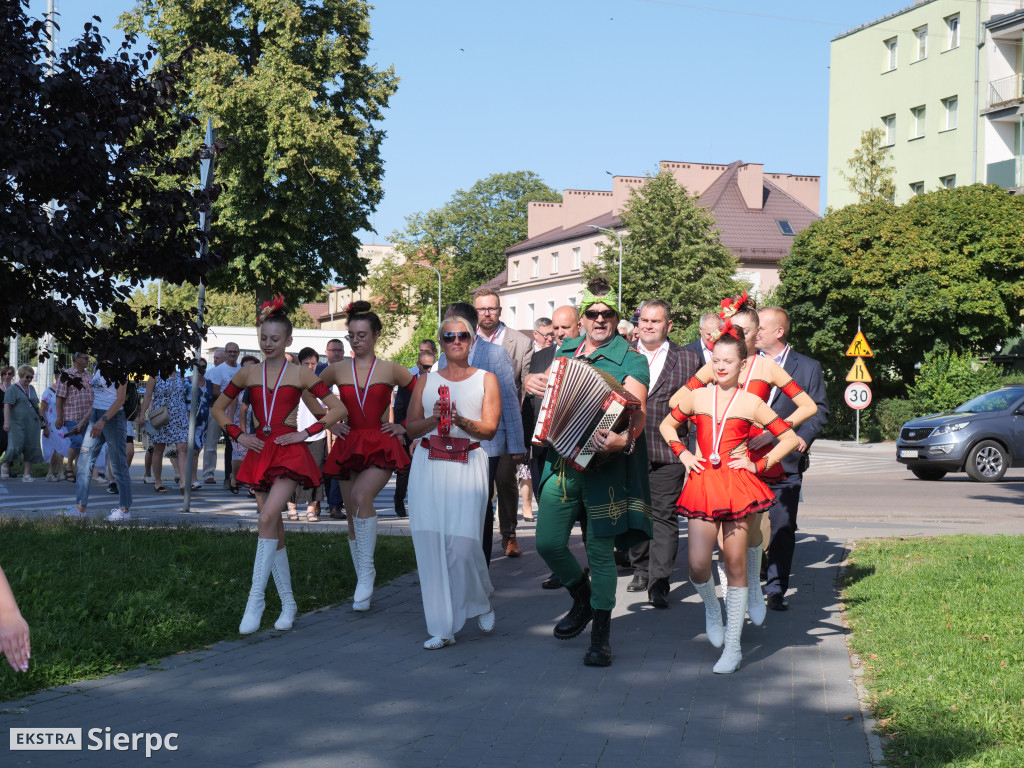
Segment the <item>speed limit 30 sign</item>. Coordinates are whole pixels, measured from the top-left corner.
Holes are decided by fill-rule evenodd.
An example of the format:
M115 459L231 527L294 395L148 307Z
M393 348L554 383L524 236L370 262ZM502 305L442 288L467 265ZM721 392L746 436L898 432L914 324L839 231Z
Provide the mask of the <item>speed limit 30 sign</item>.
M870 388L862 382L853 382L845 389L845 401L848 406L854 409L859 410L866 408L871 402L872 397Z

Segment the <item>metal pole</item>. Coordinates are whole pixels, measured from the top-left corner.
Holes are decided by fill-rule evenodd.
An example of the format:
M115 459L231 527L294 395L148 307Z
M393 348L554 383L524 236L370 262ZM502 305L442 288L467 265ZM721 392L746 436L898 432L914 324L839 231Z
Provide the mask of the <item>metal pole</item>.
M595 225L588 225L588 227L612 234L618 242L619 257L618 262L618 302L619 312L622 313L622 273L623 247L621 238L615 230Z
M186 452L186 466L183 472L184 484L183 512L188 513L190 509L194 444L198 406L198 376L194 371L192 379L188 437ZM212 151L215 135L212 125L212 119L208 118L206 137L207 156L201 162L201 186L207 190L211 189L213 182L213 158ZM205 298L205 286L201 281L198 287L197 312L197 323L202 327L204 320ZM208 212L200 211L199 226L204 233L209 233L210 223ZM203 240L196 257L201 258L206 254L208 248L207 241ZM199 359L202 351L200 345L195 350L195 359Z
M442 280L441 273L434 267L432 265L420 262L410 262L415 265L431 269L437 273L438 279L438 291L437 308L438 328L440 331L441 321L441 296Z

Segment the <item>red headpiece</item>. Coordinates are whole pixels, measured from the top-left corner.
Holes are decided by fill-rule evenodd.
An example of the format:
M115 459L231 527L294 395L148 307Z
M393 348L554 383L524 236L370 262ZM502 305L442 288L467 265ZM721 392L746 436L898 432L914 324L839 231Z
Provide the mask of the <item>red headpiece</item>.
M740 295L732 299L723 299L721 302L721 309L719 313L720 319L727 320L736 314L743 306L747 302L748 296L747 292L743 291Z
M256 323L260 325L273 314L277 312L283 312L284 308L284 299L282 294L278 292L271 300L264 302L257 314Z

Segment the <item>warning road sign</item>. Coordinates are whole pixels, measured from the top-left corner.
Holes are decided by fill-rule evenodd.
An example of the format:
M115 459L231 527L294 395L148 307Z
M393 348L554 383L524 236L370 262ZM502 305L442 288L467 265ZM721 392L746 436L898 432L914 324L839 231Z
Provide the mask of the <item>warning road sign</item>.
M873 353L865 337L862 332L858 331L858 333L846 352L846 356L857 357L873 357Z
M858 358L845 379L849 382L871 382L872 378L870 375L862 358Z

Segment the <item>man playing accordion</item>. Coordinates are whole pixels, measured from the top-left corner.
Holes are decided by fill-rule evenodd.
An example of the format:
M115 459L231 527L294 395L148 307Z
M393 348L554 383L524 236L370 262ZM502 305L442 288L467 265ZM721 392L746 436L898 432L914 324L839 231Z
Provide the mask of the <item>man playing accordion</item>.
M554 627L554 637L566 640L580 635L593 619L591 645L583 660L589 666L609 666L612 660L609 641L611 612L614 607L617 576L614 554L616 542L627 547L651 536L648 464L644 430L649 369L646 359L615 332L621 315L606 280L599 278L590 282L580 305L585 336L564 340L555 357L573 357L584 360L621 383L641 403L630 425L619 432L599 428L590 439L604 460L596 471L578 471L552 450L548 451L539 486L538 503L540 509L536 533L536 549L574 599L570 612ZM586 548L591 570L589 578L568 547L569 533L581 510L586 512L588 523ZM548 373L528 375L525 390L543 397L548 381Z

